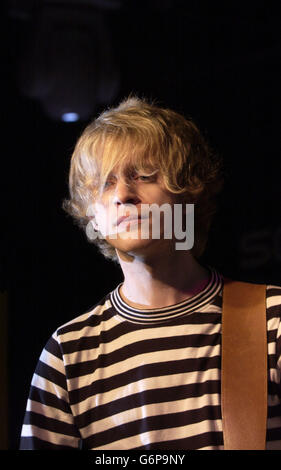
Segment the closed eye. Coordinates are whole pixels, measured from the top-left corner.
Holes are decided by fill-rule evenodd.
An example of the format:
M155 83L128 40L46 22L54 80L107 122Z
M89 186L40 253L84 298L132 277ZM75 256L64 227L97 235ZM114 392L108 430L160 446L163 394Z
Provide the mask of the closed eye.
M136 179L140 179L144 181L151 180L152 178L152 176L150 175L140 175L136 177Z
M151 174L147 175L141 175L141 174L136 176L135 179L140 179L142 181L155 181L155 180L157 177L156 173L158 172L156 171Z
M132 175L130 176L131 182L132 180L134 181L139 180L143 182L148 182L155 181L157 177L156 172L157 174L157 170L152 173L153 174L145 175L138 174ZM108 178L104 184L103 189L108 189L108 188L116 183L117 178L113 176L112 176Z
M113 184L114 184L115 180L112 178L111 178L107 180L104 184L103 188L105 189L109 187Z

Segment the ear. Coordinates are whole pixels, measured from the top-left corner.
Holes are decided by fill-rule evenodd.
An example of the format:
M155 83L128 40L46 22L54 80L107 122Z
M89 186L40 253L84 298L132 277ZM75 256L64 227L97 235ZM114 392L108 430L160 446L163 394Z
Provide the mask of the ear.
M86 216L90 217L89 218L89 221L92 225L94 229L98 231L98 226L95 217L95 209L94 204L90 204L88 208L87 207Z
M98 231L98 225L94 216L93 216L89 219L91 219L91 222L95 230Z

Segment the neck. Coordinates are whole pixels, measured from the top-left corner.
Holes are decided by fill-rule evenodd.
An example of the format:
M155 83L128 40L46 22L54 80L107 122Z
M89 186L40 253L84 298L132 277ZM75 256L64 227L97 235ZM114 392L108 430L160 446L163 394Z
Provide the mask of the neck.
M209 271L198 263L198 261L188 252L176 251L168 253L161 257L146 259L135 257L129 259L117 251L120 263L124 276L124 281L120 291L120 295L127 304L133 307L143 309L156 308L160 308L175 304L185 300L195 295L204 289L209 281Z

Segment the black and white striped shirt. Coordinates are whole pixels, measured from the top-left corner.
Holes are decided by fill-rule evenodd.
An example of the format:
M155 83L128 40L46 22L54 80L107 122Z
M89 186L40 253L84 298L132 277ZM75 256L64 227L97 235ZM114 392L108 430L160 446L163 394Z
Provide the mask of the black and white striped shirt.
M180 303L162 309L141 310L130 307L122 299L119 293L120 284L88 312L60 327L49 340L41 355L33 377L21 437L21 449L60 449L81 448L97 450L150 450L159 449L164 450L223 449L223 438L220 399L221 347L221 323L223 278L214 268L210 268L209 284L198 294ZM281 359L281 287L268 285L267 292L268 362L269 366L268 387L268 416L267 449L281 449L281 396L280 381Z

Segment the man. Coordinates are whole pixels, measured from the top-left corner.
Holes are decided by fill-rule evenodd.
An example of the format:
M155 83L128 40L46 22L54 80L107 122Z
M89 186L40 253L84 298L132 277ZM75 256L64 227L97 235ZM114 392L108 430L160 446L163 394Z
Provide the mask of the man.
M21 438L21 449L66 449L77 448L101 450L158 449L224 449L222 425L220 385L221 375L221 316L224 279L215 268L200 263L200 257L204 251L211 220L216 208L216 196L222 186L221 165L192 121L172 111L160 108L137 98L128 98L117 107L106 111L87 127L78 141L72 157L70 173L70 200L64 202L65 210L70 213L107 258L119 263L124 275L124 281L87 312L59 328L48 342L42 353L33 378ZM281 346L280 307L281 287L267 286L267 309L269 384L267 434L267 449L281 448L280 377ZM183 226L188 249L178 245ZM160 210L151 211L151 205Z

